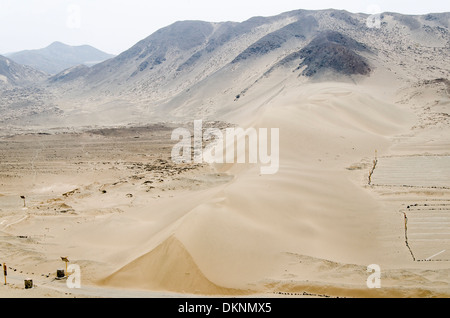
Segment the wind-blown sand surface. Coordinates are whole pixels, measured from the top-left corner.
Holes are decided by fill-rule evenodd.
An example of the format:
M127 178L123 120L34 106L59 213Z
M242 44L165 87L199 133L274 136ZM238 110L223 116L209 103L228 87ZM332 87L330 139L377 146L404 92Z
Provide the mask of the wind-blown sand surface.
M17 277L16 281L0 288L2 298L14 295L13 290L23 286L22 276L34 278L38 287L20 295L74 296L111 296L112 290L120 290L123 297L137 291L149 291L146 296L177 295L246 295L269 296L290 294L353 297L384 297L450 296L449 238L450 185L414 182L416 166L400 171L409 184L392 184L382 172L388 158L406 156L449 156L449 126L417 105L428 101L425 97L410 98L409 92L396 91L394 86L380 85L381 76L374 76L361 84L328 82L320 83L303 83L294 78L270 89L262 84L256 91L249 90L246 95L248 103L229 113L227 121L242 127L280 128L280 166L277 174L262 175L257 164L212 165L174 164L170 159L172 125L166 125L71 133L11 136L2 138L0 208L1 260L11 267L10 273ZM65 288L63 282L54 280L56 269L65 267L59 256L68 256L71 262L81 266L82 287L79 291ZM366 284L369 264L379 264L381 271L381 289L369 289ZM439 215L412 215L410 211L430 202L440 202ZM440 94L440 107L449 107L449 96ZM421 222L436 222L441 225L421 228ZM450 166L441 165L441 174L449 174ZM425 93L433 94L435 87L422 87ZM20 195L25 195L27 208L23 209ZM373 167L373 160L378 160L369 183L369 174ZM429 256L447 250L426 262ZM88 288L96 288L94 294L88 292ZM405 229L405 213L409 224Z

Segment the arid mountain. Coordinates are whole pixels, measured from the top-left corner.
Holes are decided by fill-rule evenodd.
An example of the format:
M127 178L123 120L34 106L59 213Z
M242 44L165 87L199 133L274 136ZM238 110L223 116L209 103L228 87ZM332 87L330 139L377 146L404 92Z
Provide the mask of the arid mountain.
M84 64L90 66L108 59L114 57L114 55L108 54L88 45L76 46L70 46L60 42L55 42L44 48L35 50L28 50L7 54L7 57L19 64L28 65L50 74L56 74L66 69L80 64Z
M45 87L65 114L73 119L68 122L75 125L92 124L86 116L76 117L81 113L86 114L90 112L108 119L108 123L131 123L164 120L174 120L195 117L215 117L225 115L233 110L237 102L242 103L246 94L262 85L273 87L293 76L303 80L320 80L322 74L343 81L358 81L362 78L374 76L380 72L390 72L394 77L420 81L448 77L448 63L450 52L449 14L445 13L410 16L393 13L381 14L379 27L372 27L366 23L369 15L329 9L318 11L297 10L270 17L255 17L241 23L230 22L216 23L197 21L181 21L160 29L121 54L91 67L80 65L69 68L49 78ZM54 119L53 123L64 124L60 117Z

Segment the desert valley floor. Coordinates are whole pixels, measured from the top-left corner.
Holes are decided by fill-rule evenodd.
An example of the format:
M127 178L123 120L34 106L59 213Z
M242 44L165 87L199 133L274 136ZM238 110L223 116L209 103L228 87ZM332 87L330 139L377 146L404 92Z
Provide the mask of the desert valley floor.
M174 164L171 160L171 150L175 142L169 138L176 124L164 123L135 127L52 130L39 133L3 133L0 142L1 151L0 236L2 261L9 267L8 286L0 286L0 295L25 297L30 295L100 297L119 295L150 297L184 295L243 295L272 296L276 295L344 297L399 296L449 296L450 182L448 127L440 109L448 106L449 100L439 82L420 89L441 94L442 100L428 109L416 107L413 100L388 105L380 100L374 101L360 86L344 83L331 85L321 83L302 85L301 89L277 95L278 102L267 103L254 127L280 127L280 169L276 175L260 175L257 165ZM63 267L62 255L81 267L82 289L67 289L64 280L55 279L56 270ZM377 263L382 269L380 289L367 289L367 267ZM318 119L333 126L333 133L313 126ZM23 290L24 278L33 278L36 289ZM220 128L226 127L226 123L214 123ZM403 120L394 122L392 115Z

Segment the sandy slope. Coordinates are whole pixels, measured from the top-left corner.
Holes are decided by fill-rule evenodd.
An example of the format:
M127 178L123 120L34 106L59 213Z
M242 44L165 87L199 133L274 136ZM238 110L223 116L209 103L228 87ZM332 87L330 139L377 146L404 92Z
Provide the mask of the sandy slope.
M375 76L361 85L341 83L302 83L295 79L269 90L261 90L247 96L248 103L229 118L233 121L254 127L280 128L280 169L276 175L260 175L258 166L235 165L231 167L219 165L215 168L235 175L234 180L187 212L163 243L108 277L108 283L119 286L142 286L142 277L147 281L146 287L156 286L178 291L187 284L200 290L205 290L205 278L221 286L256 291L309 291L342 296L417 296L448 295L448 264L437 263L420 266L412 262L403 237L403 218L398 212L398 206L380 197L373 187L367 186L367 177L376 149L378 156L391 155L393 147L402 147L397 137L411 132L411 128L417 120L417 116L408 105L394 104L395 91L381 84L384 77ZM366 288L367 266L374 263L379 264L384 271L384 289L377 292ZM190 268L188 278L181 278L175 286L172 280L154 276L156 271L173 267L182 262ZM160 256L158 266L155 259L163 247L170 250L176 237L186 248L175 257L168 251L169 258ZM141 275L134 275L138 268L149 268ZM192 273L199 274L196 283L192 282ZM441 194L448 199L448 193L444 189ZM414 132L408 140L415 140ZM443 151L449 142L444 141ZM184 268L173 271L188 271Z
M336 296L449 296L449 261L415 262L405 244L404 216L400 212L407 204L435 199L450 200L449 188L411 188L368 185L368 176L376 151L381 165L384 157L429 153L440 155L448 153L448 125L435 112L424 110L421 104L430 102L428 94L440 100L439 111L448 106L448 94L434 91L438 86L414 88L427 93L411 99L410 91L398 91L402 84L381 69L367 79L360 79L356 82L307 82L294 74L287 78L275 73L270 81L262 81L237 102L230 104L229 95L217 95L216 104L223 103L224 119L242 127L280 128L280 168L275 175L261 175L259 165L244 164L205 166L187 170L161 163L149 170L144 165L170 159L169 129L158 134L152 131L127 131L110 136L106 134L21 136L2 139L3 154L1 204L2 257L12 266L46 284L55 284L51 279L56 269L62 266L59 256L67 255L82 268L84 284L101 286L108 297L110 288L133 289L221 295L273 294L281 292L318 294ZM366 285L368 264L379 264L382 270L382 289L370 291ZM21 210L19 197L24 192L30 198L28 210ZM433 244L419 248L422 255L434 255ZM8 295L8 289L1 289L2 295ZM67 146L58 148L58 141Z

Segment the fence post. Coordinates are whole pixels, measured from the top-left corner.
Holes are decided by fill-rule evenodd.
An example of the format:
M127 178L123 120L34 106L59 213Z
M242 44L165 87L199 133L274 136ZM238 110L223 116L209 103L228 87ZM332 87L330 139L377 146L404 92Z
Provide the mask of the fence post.
M7 285L7 267L5 263L3 263L4 279L5 282L4 285Z

